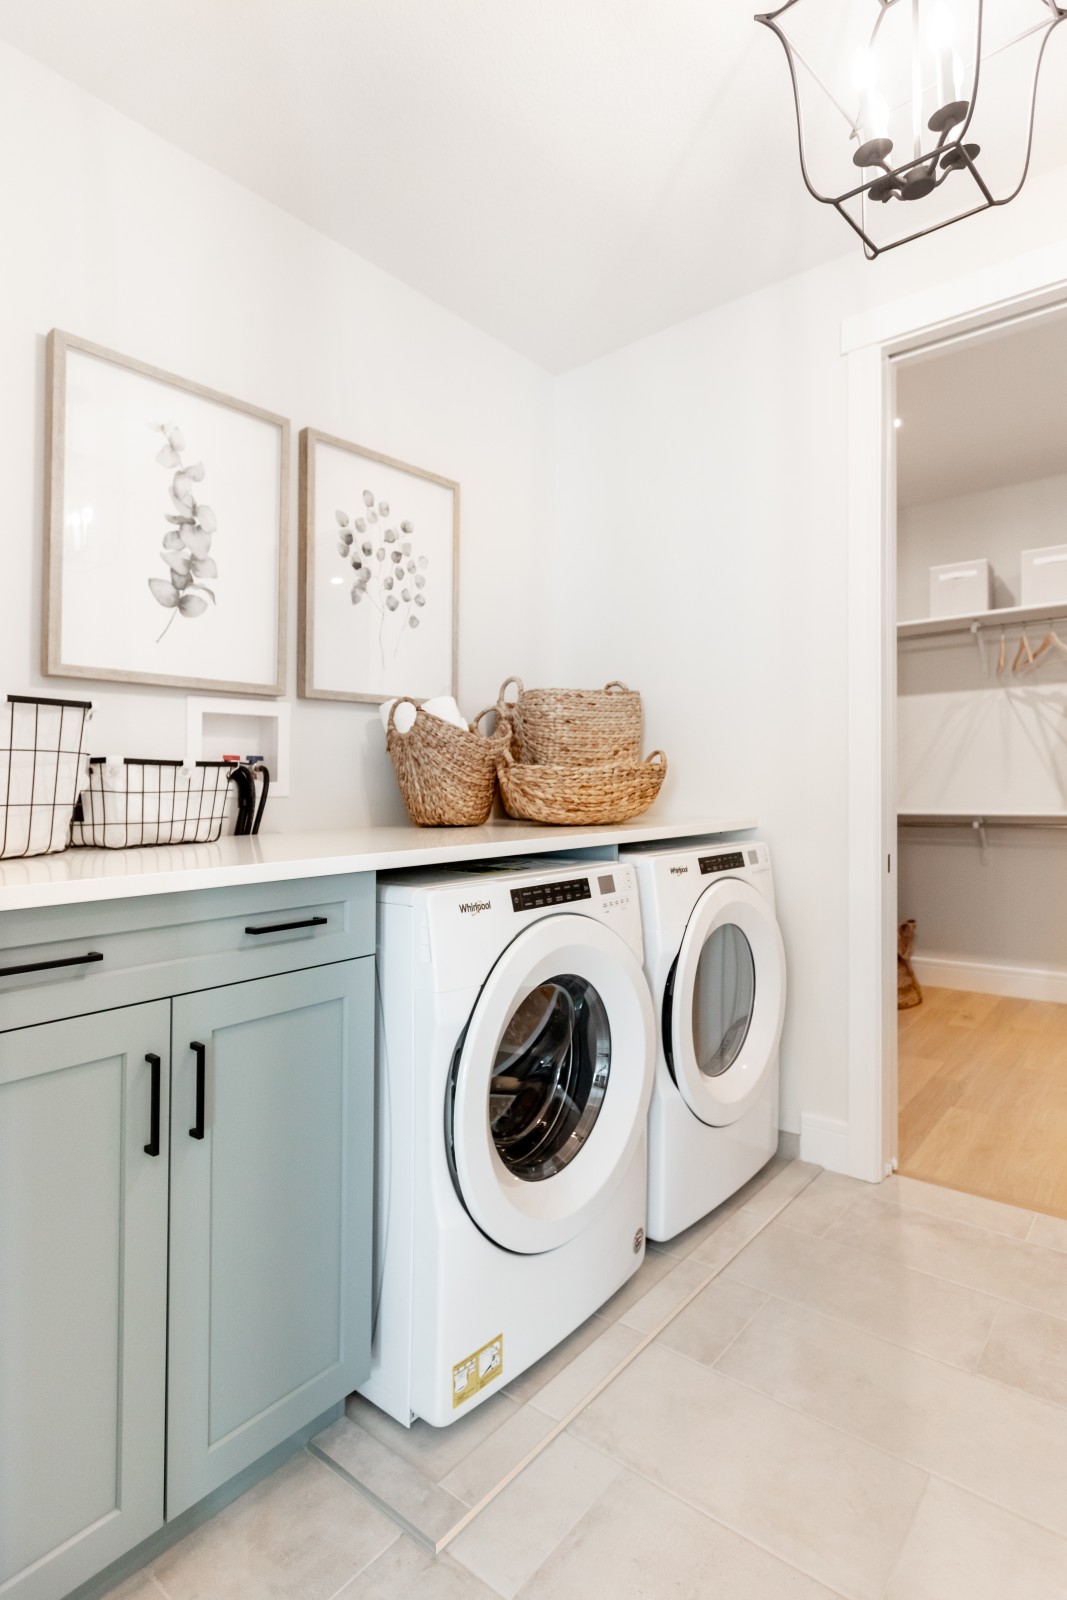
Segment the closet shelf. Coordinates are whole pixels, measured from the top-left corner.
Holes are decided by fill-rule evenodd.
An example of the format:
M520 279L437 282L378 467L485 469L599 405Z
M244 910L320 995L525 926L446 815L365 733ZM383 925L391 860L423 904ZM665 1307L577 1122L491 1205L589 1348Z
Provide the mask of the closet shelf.
M975 809L970 811L913 811L899 810L896 815L900 826L953 826L974 827L983 824L987 827L1011 826L1018 827L1067 827L1067 812L1053 813L996 812Z
M897 628L898 639L925 637L972 631L976 628L998 628L1038 621L1050 621L1067 619L1067 604L1047 604L1042 605L1008 607L955 616L898 621Z

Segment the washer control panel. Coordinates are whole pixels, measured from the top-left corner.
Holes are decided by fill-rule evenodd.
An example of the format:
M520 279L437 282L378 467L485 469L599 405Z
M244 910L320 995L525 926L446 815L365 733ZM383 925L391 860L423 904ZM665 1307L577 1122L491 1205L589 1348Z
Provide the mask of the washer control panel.
M699 867L702 874L710 874L727 871L743 869L745 865L744 852L736 851L731 853L699 857Z
M517 913L590 900L592 895L588 877L533 884L511 890L512 910Z

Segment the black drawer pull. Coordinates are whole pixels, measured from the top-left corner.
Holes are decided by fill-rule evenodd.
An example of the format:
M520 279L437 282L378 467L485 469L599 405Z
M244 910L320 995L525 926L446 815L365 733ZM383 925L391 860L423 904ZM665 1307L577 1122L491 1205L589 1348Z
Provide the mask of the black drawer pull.
M295 930L328 924L328 918L324 916L315 916L307 919L279 924L254 927L246 927L244 931L247 935L257 936Z
M161 1085L161 1057L157 1054L148 1053L145 1057L146 1062L151 1066L152 1073L150 1128L150 1140L144 1147L145 1154L157 1158L160 1153L160 1107Z
M104 955L98 952L90 952L81 956L0 968L0 978L89 964L103 961Z
M205 1136L205 1090L206 1068L206 1046L199 1042L191 1042L189 1047L196 1055L196 1103L195 1122L189 1133L192 1138L202 1141Z

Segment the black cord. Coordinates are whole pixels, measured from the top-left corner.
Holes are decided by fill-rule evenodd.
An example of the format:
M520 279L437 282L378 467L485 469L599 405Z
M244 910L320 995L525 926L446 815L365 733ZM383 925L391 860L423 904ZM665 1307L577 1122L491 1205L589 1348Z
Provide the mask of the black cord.
M255 775L262 775L262 791L254 818L249 831L254 835L258 833L270 786L270 774L268 768L262 763L257 763L250 771ZM253 776L253 787L255 781Z
M252 815L255 805L255 785L250 768L242 763L237 763L227 775L227 780L235 782L238 798L238 813L234 830L235 836L247 835L251 829Z

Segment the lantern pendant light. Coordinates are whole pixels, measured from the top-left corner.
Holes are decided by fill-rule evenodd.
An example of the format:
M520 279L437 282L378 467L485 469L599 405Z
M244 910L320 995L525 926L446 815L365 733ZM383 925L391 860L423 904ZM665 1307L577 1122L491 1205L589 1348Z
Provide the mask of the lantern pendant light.
M869 258L983 210L1009 203L1021 191L1029 166L1038 80L1049 37L1067 15L1067 6L1052 0L786 0L778 9L755 18L778 36L786 52L793 86L804 181L815 199L835 207L860 237Z

